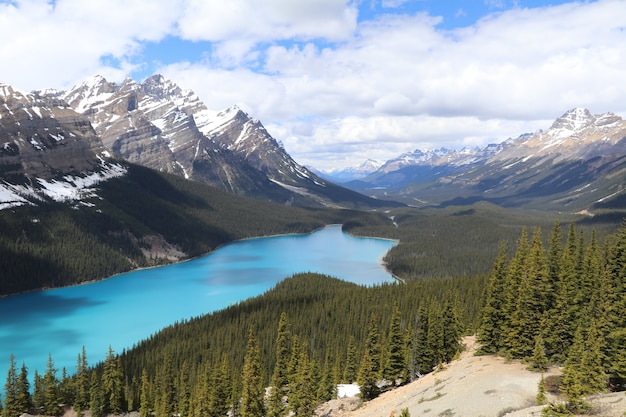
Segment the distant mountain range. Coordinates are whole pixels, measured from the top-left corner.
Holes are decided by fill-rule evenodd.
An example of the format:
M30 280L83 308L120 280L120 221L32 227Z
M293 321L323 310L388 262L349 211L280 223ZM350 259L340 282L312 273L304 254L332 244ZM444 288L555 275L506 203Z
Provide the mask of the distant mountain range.
M594 115L584 108L574 108L558 118L547 130L524 135L482 148L454 150L443 148L432 151L415 150L388 161L366 174L362 173L342 185L378 198L392 198L414 206L464 204L478 201L488 201L504 206L564 210L580 210L611 206L623 206L626 184L626 122L613 113Z
M124 174L126 161L214 186L235 194L285 204L320 207L372 208L401 204L442 206L487 201L503 206L563 210L583 210L622 205L625 184L626 152L626 122L613 113L594 115L584 108L572 109L559 118L547 129L481 148L415 150L383 163L369 160L358 167L324 173L298 165L262 125L236 106L217 112L209 110L193 91L185 90L160 75L155 75L140 83L128 79L117 85L98 75L66 91L43 90L27 94L0 83L0 209L44 199L71 200L86 194L100 181Z

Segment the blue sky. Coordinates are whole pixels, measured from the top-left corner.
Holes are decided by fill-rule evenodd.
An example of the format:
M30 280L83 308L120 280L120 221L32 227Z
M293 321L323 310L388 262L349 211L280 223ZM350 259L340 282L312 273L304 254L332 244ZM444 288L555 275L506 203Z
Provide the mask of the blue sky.
M128 76L138 81L159 72L183 87L194 90L211 110L218 111L235 104L260 120L298 162L326 170L359 164L369 158L382 161L419 148L480 146L548 127L554 119L574 107L585 107L595 114L611 111L626 116L626 2L622 0L573 1L507 0L243 0L92 0L0 0L0 27L7 42L0 43L0 81L24 90L47 88L69 88L98 73L117 83Z

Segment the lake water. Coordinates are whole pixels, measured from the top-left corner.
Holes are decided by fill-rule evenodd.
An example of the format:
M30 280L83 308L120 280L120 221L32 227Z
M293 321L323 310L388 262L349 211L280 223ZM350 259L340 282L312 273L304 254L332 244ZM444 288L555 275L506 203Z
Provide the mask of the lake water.
M91 284L29 293L0 299L0 381L5 381L10 354L15 354L18 371L24 361L32 378L36 368L41 375L45 373L48 354L52 355L59 378L63 367L70 373L74 373L78 354L84 345L90 365L103 360L110 345L117 354L174 322L219 310L243 300L263 293L285 278L300 272L318 272L356 283L367 285L393 280L381 263L382 256L396 243L389 240L353 237L341 232L340 226L330 226L311 234L278 236L245 240L227 245L203 257L177 264L131 272Z

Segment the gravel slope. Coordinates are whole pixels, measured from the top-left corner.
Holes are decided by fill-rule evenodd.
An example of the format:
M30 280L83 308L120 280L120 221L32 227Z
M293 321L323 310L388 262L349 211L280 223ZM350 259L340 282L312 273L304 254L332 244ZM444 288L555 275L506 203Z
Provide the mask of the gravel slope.
M526 365L516 361L507 362L502 357L488 356L474 356L477 345L474 337L468 337L464 339L466 349L459 359L447 365L444 369L425 376L417 381L387 393L369 402L362 404L356 399L334 400L318 410L319 414L329 417L397 417L407 407L412 417L423 416L463 416L474 417L509 416L513 417L532 416L540 416L542 407L535 405L535 398L541 374L526 370ZM626 396L623 392L604 396L591 400L596 407L595 416L617 417L626 415ZM545 375L558 374L561 370L553 368Z

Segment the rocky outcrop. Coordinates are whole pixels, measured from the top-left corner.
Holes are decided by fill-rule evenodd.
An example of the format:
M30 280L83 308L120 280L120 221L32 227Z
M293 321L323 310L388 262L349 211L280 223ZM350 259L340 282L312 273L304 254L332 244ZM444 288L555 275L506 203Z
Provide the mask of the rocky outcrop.
M87 118L71 109L65 102L54 97L22 92L4 84L0 84L0 209L50 199L66 201L76 199L91 192L90 187L102 180L124 174L125 168L113 160Z

